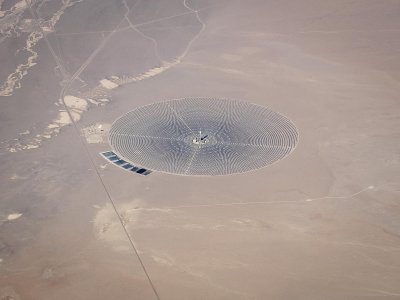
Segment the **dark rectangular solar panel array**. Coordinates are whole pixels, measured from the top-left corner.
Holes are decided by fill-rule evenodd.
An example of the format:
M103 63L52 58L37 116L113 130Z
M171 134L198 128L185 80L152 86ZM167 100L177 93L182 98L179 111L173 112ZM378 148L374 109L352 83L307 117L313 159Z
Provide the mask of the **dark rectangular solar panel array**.
M126 164L128 162L124 162L126 161L120 159L120 160L115 161L114 163L119 166Z
M152 171L150 170L144 169L146 168L137 167L119 158L114 152L110 151L108 151L100 153L105 159L111 162L117 166L119 166L129 171L137 173L145 176L149 175Z

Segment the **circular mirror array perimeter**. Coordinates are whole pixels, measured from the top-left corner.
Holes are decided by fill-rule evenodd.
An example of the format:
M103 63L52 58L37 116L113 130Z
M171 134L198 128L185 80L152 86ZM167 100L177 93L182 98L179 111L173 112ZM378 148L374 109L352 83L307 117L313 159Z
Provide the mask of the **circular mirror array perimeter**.
M109 141L113 150L126 160L134 164L152 170L182 175L198 175L206 176L225 175L246 172L264 167L284 158L294 149L298 141L298 133L296 127L288 118L265 107L242 101L212 98L185 98L155 103L141 107L127 113L114 122L109 133Z

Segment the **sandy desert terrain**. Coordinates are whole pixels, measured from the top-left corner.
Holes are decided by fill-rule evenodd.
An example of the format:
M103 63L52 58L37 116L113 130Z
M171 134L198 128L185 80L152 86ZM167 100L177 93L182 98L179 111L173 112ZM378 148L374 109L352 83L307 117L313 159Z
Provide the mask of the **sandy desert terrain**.
M238 0L0 0L0 300L191 299L235 300L294 299L314 300L373 299L400 299L400 0L336 0L332 1ZM154 172L147 176L127 172L107 162L99 153L111 149L106 134L114 120L129 111L154 102L187 97L211 97L243 100L267 107L288 117L297 126L299 141L291 155L269 167L235 175L210 177L184 176Z

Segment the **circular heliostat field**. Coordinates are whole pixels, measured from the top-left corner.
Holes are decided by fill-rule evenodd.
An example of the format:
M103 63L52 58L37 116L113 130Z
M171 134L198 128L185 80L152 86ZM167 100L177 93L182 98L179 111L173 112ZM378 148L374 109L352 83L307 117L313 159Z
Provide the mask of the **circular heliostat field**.
M287 156L296 146L298 139L298 133L295 126L288 118L265 107L242 101L210 98L186 98L182 99L160 102L141 107L127 113L114 122L109 133L109 140L113 150L123 158L133 164L152 170L182 175L201 175L205 176L224 175L244 172L265 167Z

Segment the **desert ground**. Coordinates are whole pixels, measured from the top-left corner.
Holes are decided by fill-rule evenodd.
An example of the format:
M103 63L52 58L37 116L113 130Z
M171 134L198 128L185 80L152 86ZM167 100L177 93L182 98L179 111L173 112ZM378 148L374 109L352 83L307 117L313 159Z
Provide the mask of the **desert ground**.
M4 300L197 299L237 300L292 299L400 299L400 0L336 0L332 1L234 0L0 0L0 299ZM259 170L228 176L180 176L158 172L145 176L124 171L108 162L98 154L111 149L106 134L114 120L129 111L154 102L185 97L209 97L239 99L267 107L288 117L297 127L299 140L295 150L283 160Z

